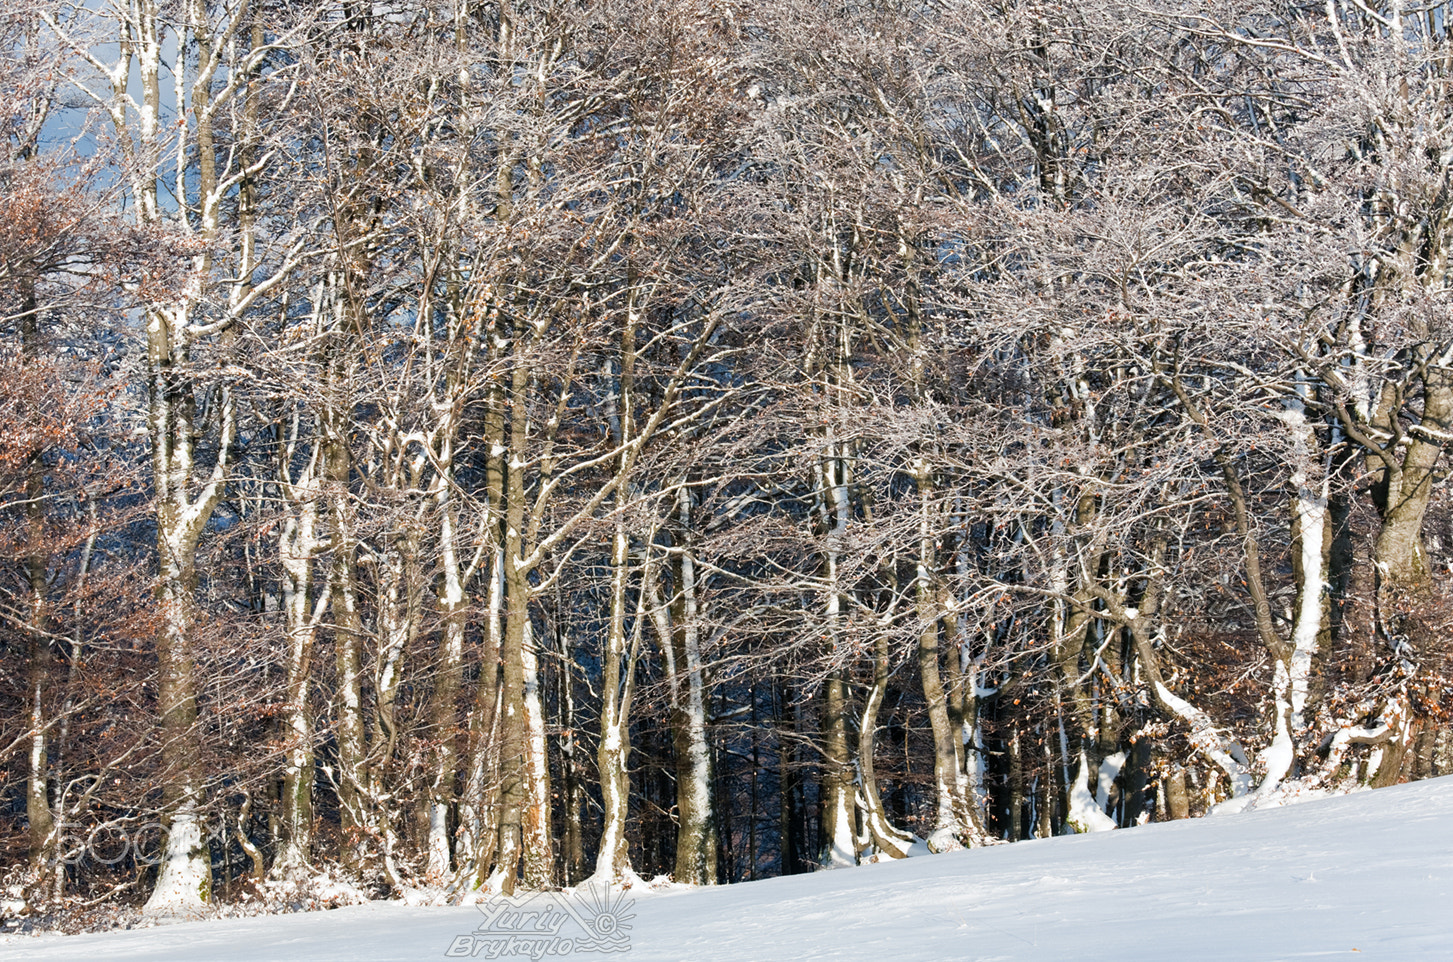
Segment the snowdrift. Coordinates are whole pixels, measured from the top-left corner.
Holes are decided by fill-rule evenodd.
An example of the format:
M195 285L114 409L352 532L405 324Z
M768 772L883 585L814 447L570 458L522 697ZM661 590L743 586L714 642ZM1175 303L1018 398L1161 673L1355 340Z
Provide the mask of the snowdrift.
M0 960L113 960L251 962L255 960L438 960L451 957L526 958L535 930L576 934L563 957L627 962L825 960L1267 960L1330 957L1409 961L1453 959L1453 777L1269 810L1024 843L698 891L632 892L601 898L559 895L536 917L498 910L490 917L475 908L424 908L381 902L323 913L192 923L90 936L12 937L0 944ZM524 932L513 945L496 935L513 927Z

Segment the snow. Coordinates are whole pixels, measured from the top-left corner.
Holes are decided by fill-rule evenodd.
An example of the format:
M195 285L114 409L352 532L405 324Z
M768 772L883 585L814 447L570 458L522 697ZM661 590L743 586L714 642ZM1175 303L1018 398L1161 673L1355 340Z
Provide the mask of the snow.
M205 908L202 893L208 871L203 836L203 827L191 801L184 801L172 817L168 833L165 852L159 871L158 880L145 906L145 911L151 916L186 915Z
M1409 785L1210 819L1155 824L1115 832L1040 840L703 890L670 885L658 892L631 890L630 952L610 956L626 962L822 960L1293 959L1325 956L1414 962L1449 958L1453 935L1453 776ZM0 960L203 960L436 960L486 920L474 907L435 908L373 903L324 913L193 923L89 936L10 937L0 944ZM609 957L580 951L579 959Z
M1090 793L1087 787L1087 777L1088 763L1085 752L1081 751L1070 799L1068 819L1078 832L1089 833L1111 831L1117 829L1117 823L1104 812L1105 803ZM1105 786L1105 767L1103 763L1100 778L1101 791ZM1119 762L1105 761L1117 771L1123 760L1123 755ZM1114 772L1109 777L1113 783Z

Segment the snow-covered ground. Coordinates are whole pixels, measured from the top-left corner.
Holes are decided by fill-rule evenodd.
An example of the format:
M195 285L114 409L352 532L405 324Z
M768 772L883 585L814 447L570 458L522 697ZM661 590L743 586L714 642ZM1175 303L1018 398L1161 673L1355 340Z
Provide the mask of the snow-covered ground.
M1266 960L1337 957L1407 961L1453 959L1453 776L1420 783L1276 809L1085 836L1059 838L704 890L638 894L628 906L573 897L570 908L533 900L534 917L496 904L492 918L473 907L425 908L382 902L323 913L183 924L90 936L10 938L0 943L0 960L175 960L229 962L269 960L433 960L456 956L486 958L522 945L572 950L564 958L626 962L822 960ZM629 926L595 943L629 950L605 955L580 944L603 915ZM513 946L503 934L526 929Z

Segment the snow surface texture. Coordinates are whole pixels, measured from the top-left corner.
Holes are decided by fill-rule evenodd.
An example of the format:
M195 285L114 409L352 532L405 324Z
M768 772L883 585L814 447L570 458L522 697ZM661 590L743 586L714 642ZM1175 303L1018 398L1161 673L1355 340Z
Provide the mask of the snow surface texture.
M704 890L633 893L628 953L575 953L565 958L627 962L823 960L1269 960L1331 957L1412 961L1453 959L1453 777L1243 814L1002 846ZM0 944L0 959L261 962L268 960L437 960L483 920L476 908L431 908L376 903L321 913L194 923L88 936L10 937Z

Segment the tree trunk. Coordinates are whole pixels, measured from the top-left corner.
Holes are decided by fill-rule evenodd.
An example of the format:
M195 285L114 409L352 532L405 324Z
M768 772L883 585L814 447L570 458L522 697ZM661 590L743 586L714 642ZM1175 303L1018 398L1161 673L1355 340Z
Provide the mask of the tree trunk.
M164 772L163 803L167 815L166 838L156 882L144 909L148 915L186 914L200 910L210 899L211 875L210 852L205 837L201 816L202 790L195 679L190 637L194 622L194 574L190 549L161 535L160 549L164 564L157 593L164 625L157 640L159 669L158 706L160 717L161 758Z
M283 718L285 744L280 820L280 848L272 869L275 877L298 879L304 876L310 863L313 831L314 737L310 698L316 629L326 594L315 607L312 596L312 568L319 545L315 534L316 506L313 492L309 491L298 515L286 518L280 538L279 551L283 573L283 600L288 640L287 689ZM311 488L312 476L310 471L301 483Z
M859 806L863 811L867 831L877 852L896 859L906 857L911 846L918 840L912 834L893 825L885 810L879 790L875 767L876 741L879 714L888 685L889 673L888 636L880 633L874 640L873 682L866 696L859 723L857 743L858 770L860 777Z
M931 478L927 466L920 464L917 473L920 508L917 568L915 583L917 613L920 625L916 657L934 743L934 777L936 804L934 831L928 842L931 851L940 852L962 848L965 834L970 828L965 819L964 785L958 762L960 735L953 730L948 712L948 691L941 678L939 643L941 615L933 581L933 571L935 556L930 515Z
M49 770L48 730L51 723L46 711L46 698L49 688L51 652L46 581L49 554L42 549L45 534L44 463L39 452L30 456L24 487L29 544L25 561L30 598L29 629L27 633L28 694L30 745L26 798L30 862L38 890L44 890L52 869L58 841L48 792ZM23 350L26 357L33 357L38 345L38 311L33 284L26 284L22 307Z
M442 627L431 710L433 728L434 768L425 804L428 829L425 878L437 882L449 875L451 867L451 851L448 827L450 811L456 796L458 751L456 745L459 736L458 699L462 687L466 606L465 580L469 577L459 557L451 465L452 459L440 458L437 497L440 529L439 551L443 585L438 602Z
M469 864L461 864L461 874L467 873L474 891L488 884L490 868L500 841L500 789L503 694L504 607L506 602L505 553L506 532L501 528L506 484L504 391L496 381L487 394L483 439L486 455L484 470L485 480L484 557L488 583L484 639L479 661L479 676L470 723L470 747L461 812L462 834ZM489 364L497 363L500 346L498 337L489 336ZM490 311L486 331L493 336L498 321L497 312Z
M711 788L713 780L710 749L706 734L706 690L698 618L698 586L691 530L691 495L685 484L678 487L678 517L680 528L674 567L677 590L672 604L673 629L664 641L672 649L667 671L671 674L673 752L676 772L677 836L674 880L683 884L710 885L717 883L717 835Z
M840 671L834 671L824 684L821 727L824 757L822 782L823 836L822 851L819 862L825 869L856 865L856 843L855 806L852 782L852 769L846 726L847 703L846 686Z
M362 869L368 826L364 811L364 786L366 779L366 747L363 711L362 662L363 627L358 604L356 573L357 548L351 525L348 488L352 462L344 435L330 431L328 442L329 501L332 560L329 607L331 611L337 678L337 689L335 709L338 765L336 784L339 806L342 863L356 874Z
M167 775L162 799L167 816L167 839L154 889L144 908L151 915L195 912L210 900L211 866L201 815L203 783L192 644L196 599L195 553L198 541L220 496L233 434L232 401L224 387L219 411L222 421L218 459L208 480L195 497L189 494L195 479L193 452L195 405L188 366L186 309L179 307L170 311L154 310L148 313L149 427L156 494L157 547L159 566L156 594L163 626L157 638L159 731L163 769Z
M1264 774L1255 794L1263 797L1276 789L1285 778L1293 775L1307 727L1306 715L1313 665L1324 637L1327 589L1329 584L1328 555L1324 543L1327 529L1328 483L1324 477L1318 491L1311 476L1317 469L1315 432L1306 419L1300 400L1290 404L1283 418L1293 437L1291 527L1294 554L1293 565L1297 594L1290 646L1272 654L1275 663L1273 682L1273 742L1263 753Z
M1423 409L1417 425L1407 433L1405 454L1400 465L1387 464L1385 501L1381 504L1382 522L1375 545L1377 633L1390 645L1405 678L1418 671L1419 654L1409 639L1419 612L1431 599L1431 573L1422 539L1423 524L1432 493L1435 470L1453 426L1453 375L1431 363L1423 377ZM1403 778L1405 763L1419 727L1405 687L1400 686L1381 715L1390 735L1368 780L1373 787L1395 784Z
M610 617L603 662L600 738L597 754L604 824L597 857L595 878L608 885L626 881L631 873L626 827L629 815L630 787L628 768L630 749L629 715L634 659L628 659L625 622L629 558L629 544L621 514L618 512L613 536L611 560L612 572Z

